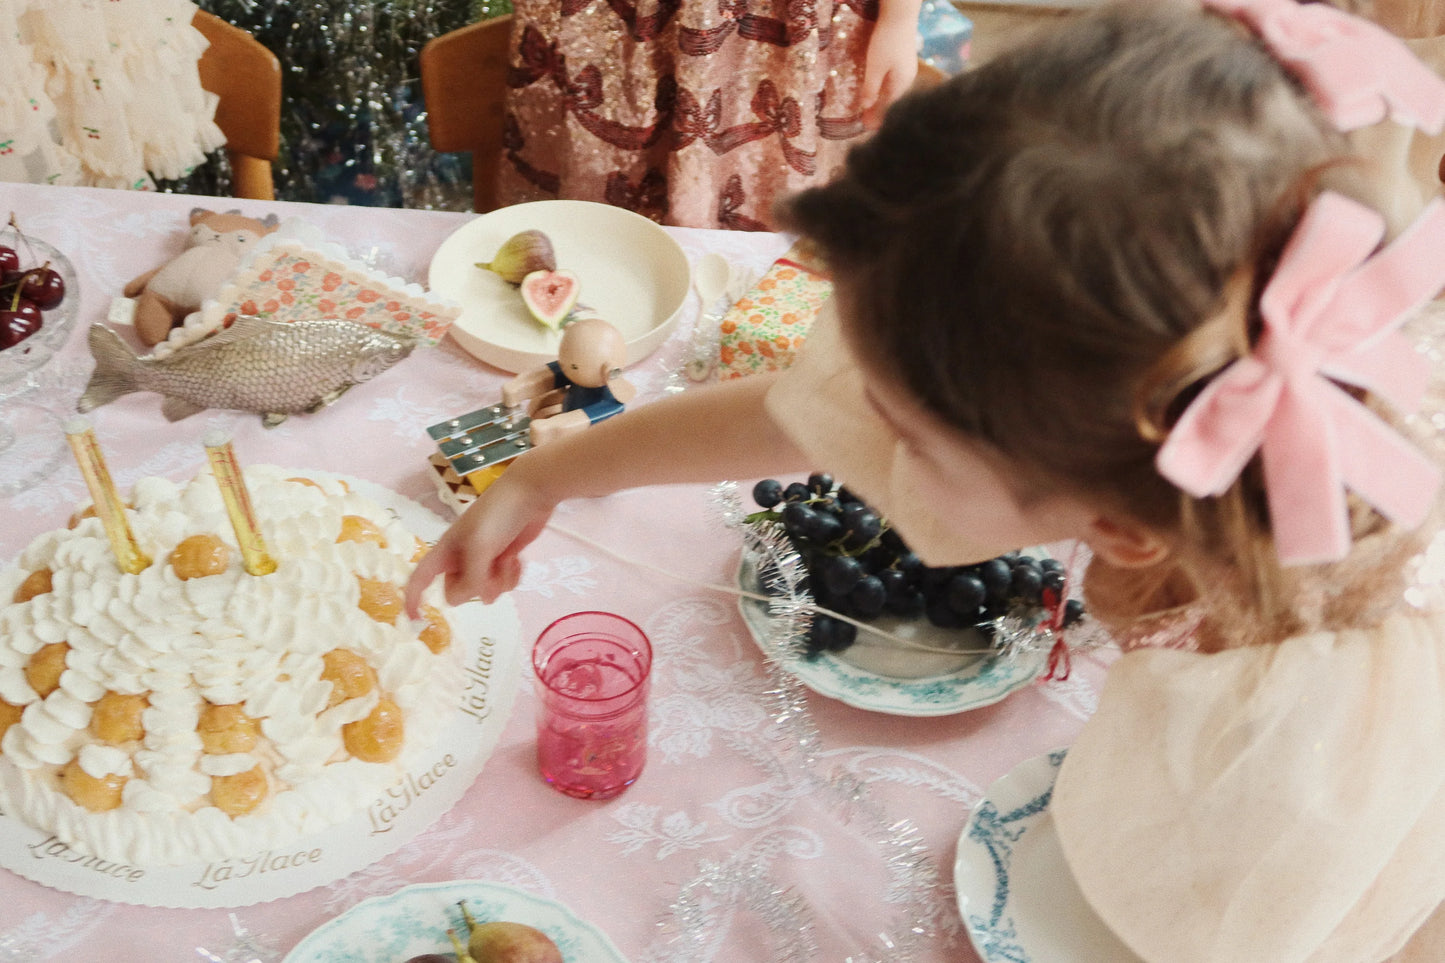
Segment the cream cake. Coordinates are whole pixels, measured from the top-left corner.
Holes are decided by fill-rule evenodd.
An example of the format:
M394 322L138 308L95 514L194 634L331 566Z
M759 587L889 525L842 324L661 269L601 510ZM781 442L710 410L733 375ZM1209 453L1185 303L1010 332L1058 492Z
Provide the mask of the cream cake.
M269 576L248 575L215 478L206 473L183 485L153 477L135 484L125 518L152 564L134 576L120 571L100 520L88 510L32 542L0 578L0 810L86 853L139 866L164 866L241 856L313 833L351 817L401 776L412 758L434 746L458 704L462 674L442 608L427 605L424 620L413 622L402 612L402 586L426 546L387 509L336 479L314 479L274 466L253 466L244 475L265 545L278 567Z

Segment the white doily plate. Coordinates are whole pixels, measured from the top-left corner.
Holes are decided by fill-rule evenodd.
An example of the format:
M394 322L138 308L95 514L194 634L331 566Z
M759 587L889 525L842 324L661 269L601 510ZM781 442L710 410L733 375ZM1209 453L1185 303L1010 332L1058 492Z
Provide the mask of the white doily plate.
M395 963L426 953L452 954L452 947L445 930L455 928L459 935L467 932L458 902L464 900L477 923L502 920L522 923L541 930L556 943L566 963L628 963L600 929L582 920L560 903L505 885L482 881L452 881L411 885L388 895L368 899L312 931L284 958L283 963Z
M959 910L975 949L985 963L1135 963L1139 960L1092 911L1070 873L1048 812L1053 786L1066 752L1060 750L1024 761L992 785L968 821L958 841L954 874Z
M520 622L513 604L505 597L496 604L469 603L452 611L453 636L465 668L466 682L455 718L403 779L349 819L283 848L214 862L155 868L134 867L86 857L55 840L51 835L0 813L0 866L44 885L74 894L130 904L177 908L239 907L290 896L342 878L395 852L448 811L473 783L499 741L517 691L523 651ZM353 490L394 512L412 532L431 542L440 536L449 523L428 509L374 483L323 471L298 470L297 475L344 480Z
M739 599L739 608L752 637L765 654L777 657L782 665L813 691L861 709L899 716L943 716L991 705L1032 682L1047 665L1047 651L1025 651L1012 658L983 655L938 657L927 653L908 654L912 658L930 663L941 658L950 666L946 671L915 678L899 678L902 673L886 675L876 669L877 663L864 664L861 658L845 659L827 651L810 660L797 653L770 651L769 637L772 617L767 604L756 599ZM915 639L942 647L959 638L959 634L921 625L914 630ZM758 581L752 559L745 551L737 578L740 586L750 591L758 591Z

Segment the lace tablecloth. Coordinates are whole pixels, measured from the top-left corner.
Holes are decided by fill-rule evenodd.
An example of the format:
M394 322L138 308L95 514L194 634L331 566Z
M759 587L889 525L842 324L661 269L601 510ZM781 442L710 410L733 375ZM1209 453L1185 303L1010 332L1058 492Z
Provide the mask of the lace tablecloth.
M296 896L230 910L166 910L74 897L0 870L0 959L194 961L200 946L224 960L236 942L229 912L279 958L310 931L364 899L426 881L482 878L560 901L604 931L632 963L728 961L975 960L959 918L949 877L958 834L986 786L1025 759L1070 743L1093 708L1104 664L1077 656L1068 679L1034 683L994 706L931 719L866 712L817 695L788 694L759 654L733 598L700 586L736 581L739 538L717 521L716 492L704 486L669 486L563 505L557 524L680 576L666 580L550 530L531 548L516 599L527 643L552 619L572 611L605 608L642 625L656 650L649 764L635 787L604 804L566 798L544 785L535 768L532 691L526 676L499 748L459 804L412 843L361 872ZM214 410L169 424L154 394L134 394L93 412L95 430L122 491L146 474L185 479L204 467L203 436L210 427L230 430L240 459L347 473L387 486L443 514L425 462L433 447L423 427L495 400L507 374L484 366L448 340L351 391L332 407L267 430L256 415ZM0 184L0 214L14 210L25 230L67 253L80 275L80 322L45 374L46 389L62 399L78 393L91 367L82 330L101 319L126 281L179 252L193 205L302 217L360 258L403 278L423 281L431 254L471 215L222 200L96 189ZM62 524L87 493L67 450L41 484L0 501L0 559L7 565L33 536ZM759 273L788 245L782 236L669 229L692 259L713 250ZM645 403L663 394L687 356L696 296L678 329L659 350L627 371ZM31 436L25 458L48 458L46 439Z

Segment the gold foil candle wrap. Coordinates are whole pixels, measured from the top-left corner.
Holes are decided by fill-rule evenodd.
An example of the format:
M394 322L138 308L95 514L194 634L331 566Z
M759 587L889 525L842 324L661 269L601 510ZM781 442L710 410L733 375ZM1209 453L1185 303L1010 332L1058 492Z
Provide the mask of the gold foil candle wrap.
M258 576L270 574L276 570L278 564L267 551L250 500L240 468L237 462L229 439L224 432L214 431L208 433L204 441L208 457L241 551L245 570L250 574Z
M88 420L76 417L65 423L67 440L92 497L96 514L101 521L120 569L129 574L138 574L150 565L151 559L141 550L125 517L125 507L117 492L92 428Z

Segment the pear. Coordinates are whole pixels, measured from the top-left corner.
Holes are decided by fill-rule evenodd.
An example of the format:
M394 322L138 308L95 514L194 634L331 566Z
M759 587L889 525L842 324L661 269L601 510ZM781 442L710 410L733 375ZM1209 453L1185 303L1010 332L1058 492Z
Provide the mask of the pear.
M519 285L527 275L536 271L555 271L557 266L554 249L550 238L543 231L532 229L514 235L502 244L490 262L477 262L476 266L493 272L509 283Z

